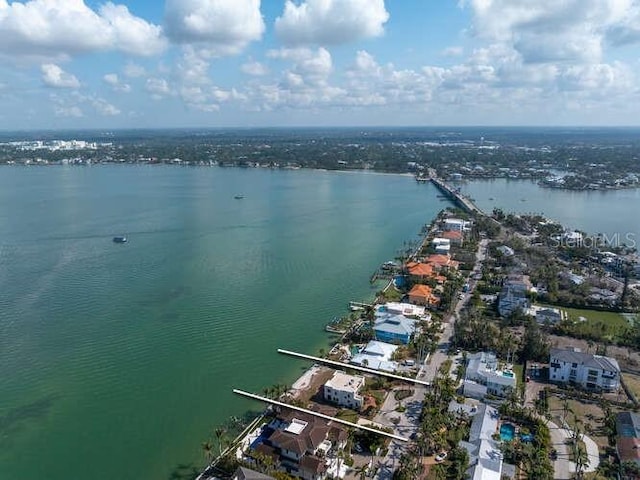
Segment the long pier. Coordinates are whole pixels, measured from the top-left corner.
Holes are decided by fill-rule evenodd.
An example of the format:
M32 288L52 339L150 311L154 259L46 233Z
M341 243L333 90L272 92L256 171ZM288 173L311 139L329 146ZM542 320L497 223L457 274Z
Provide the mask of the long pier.
M304 354L283 349L278 349L277 352L283 354L303 359L312 361L317 363L321 363L344 369L349 369L384 377L424 386L425 387L430 387L432 383L409 377L407 377L383 371L335 361L319 357Z
M479 208L469 199L460 193L440 178L432 176L431 181L443 194L449 198L458 206L468 213L481 215L482 216L486 216L484 212Z
M338 423L357 429L363 430L393 439L406 442L410 439L390 433L365 425L358 424L337 418L307 409L264 397L237 389L233 389L233 393L276 406L297 411L320 418Z

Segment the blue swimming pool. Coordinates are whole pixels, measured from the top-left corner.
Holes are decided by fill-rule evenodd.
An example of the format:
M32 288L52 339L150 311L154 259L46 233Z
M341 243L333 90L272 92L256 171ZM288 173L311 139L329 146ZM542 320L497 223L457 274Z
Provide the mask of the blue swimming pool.
M503 423L500 428L500 436L501 440L506 441L512 441L515 435L515 426L511 424L507 423Z

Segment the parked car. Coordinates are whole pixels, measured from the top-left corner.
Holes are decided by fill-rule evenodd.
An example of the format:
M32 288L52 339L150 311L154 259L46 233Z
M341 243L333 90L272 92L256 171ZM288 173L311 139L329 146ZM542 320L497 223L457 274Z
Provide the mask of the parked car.
M440 462L444 461L447 457L447 452L442 452L435 457L435 461L439 463Z

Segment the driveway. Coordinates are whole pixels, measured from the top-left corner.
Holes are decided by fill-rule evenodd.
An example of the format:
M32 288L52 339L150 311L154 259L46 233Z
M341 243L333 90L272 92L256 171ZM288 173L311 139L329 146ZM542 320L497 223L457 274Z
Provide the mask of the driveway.
M570 459L569 448L566 442L571 438L571 431L566 428L557 426L557 424L547 420L546 422L551 434L552 445L556 450L558 455L557 459L553 462L554 470L554 479L572 479L575 472L575 463ZM588 436L582 434L580 439L584 442L587 452L588 460L588 465L584 468L585 473L593 472L598 468L600 460L597 444Z

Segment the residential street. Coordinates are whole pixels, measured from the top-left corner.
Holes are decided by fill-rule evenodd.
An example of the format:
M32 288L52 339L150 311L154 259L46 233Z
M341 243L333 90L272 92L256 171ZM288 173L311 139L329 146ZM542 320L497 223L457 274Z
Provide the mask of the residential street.
M408 437L417 430L419 423L419 418L426 388L422 386L414 386L414 395L401 403L408 409L402 414L395 412L397 403L392 393L389 394L379 414L375 417L375 421L394 428L394 433ZM443 329L438 347L434 354L427 358L418 373L417 379L432 382L440 366L447 359L451 338L453 334L453 322L472 294L474 285L470 285L469 291L456 303L452 314L447 317L443 323ZM408 446L403 442L391 441L387 456L380 460L380 467L376 478L382 480L390 480L402 454ZM476 255L476 263L471 275L481 270L480 262L485 259L488 240L484 239L480 241ZM396 425L390 420L394 417L399 417L400 421Z

